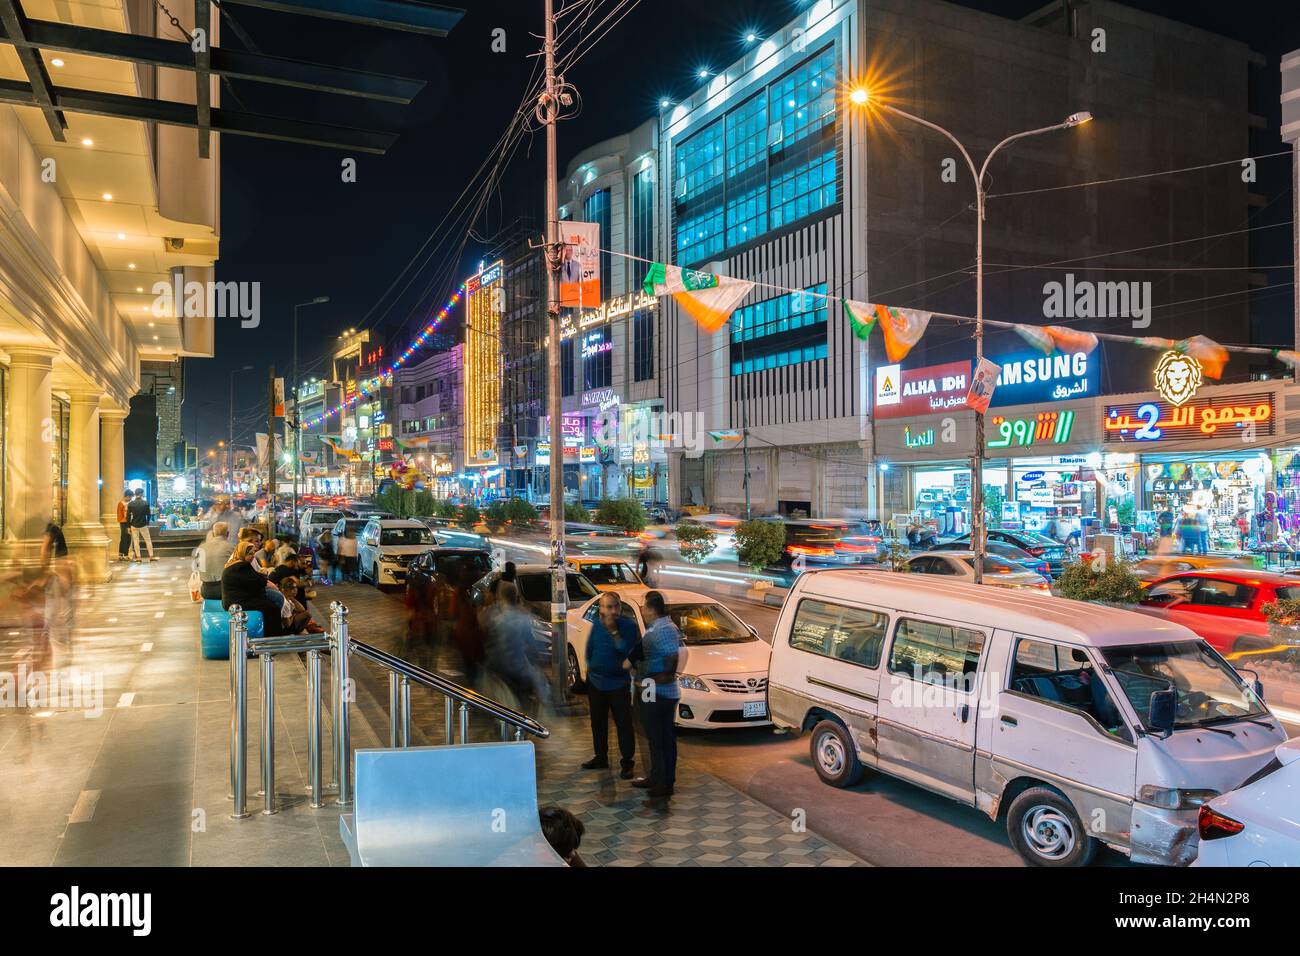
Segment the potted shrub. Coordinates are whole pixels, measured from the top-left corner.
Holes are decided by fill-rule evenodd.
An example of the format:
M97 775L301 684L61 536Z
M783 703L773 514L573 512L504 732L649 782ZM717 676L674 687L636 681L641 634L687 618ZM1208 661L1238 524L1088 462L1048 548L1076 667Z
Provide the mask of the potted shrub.
M1139 603L1143 595L1142 582L1133 572L1129 563L1121 560L1107 560L1097 556L1084 554L1080 560L1065 567L1057 583L1060 595L1065 598L1116 605L1130 605Z
M1268 622L1270 638L1280 644L1285 644L1292 647L1300 646L1300 599L1280 599L1262 605L1261 610Z
M635 534L644 530L646 523L645 511L640 501L634 498L602 499L595 515L595 523L617 527L628 533Z
M693 564L702 564L716 548L716 534L712 529L704 525L693 523L679 525L675 531L678 544L678 549L683 558Z
M783 555L785 547L785 526L782 522L757 519L750 519L740 523L733 534L739 561L756 571L761 571L776 563ZM771 581L756 581L752 590L760 592L771 588Z

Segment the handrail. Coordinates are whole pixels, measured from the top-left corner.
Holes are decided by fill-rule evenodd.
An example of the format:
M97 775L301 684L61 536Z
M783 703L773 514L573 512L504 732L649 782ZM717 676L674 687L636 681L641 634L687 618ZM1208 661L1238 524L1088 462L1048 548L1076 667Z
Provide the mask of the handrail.
M349 637L348 646L350 651L371 660L392 672L441 693L450 700L455 700L485 713L518 729L540 738L550 737L549 730L532 717L514 710L469 688L389 654L364 642Z

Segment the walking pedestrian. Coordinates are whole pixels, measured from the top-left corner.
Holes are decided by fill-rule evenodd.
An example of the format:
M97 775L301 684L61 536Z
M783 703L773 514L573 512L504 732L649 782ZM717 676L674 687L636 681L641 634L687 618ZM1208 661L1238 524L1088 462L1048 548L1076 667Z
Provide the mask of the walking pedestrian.
M150 507L141 490L137 490L131 502L127 505L128 521L131 532L133 559L139 561L144 561L141 543L142 540L147 548L150 562L158 560L154 553L149 529L149 525L152 517Z
M116 513L120 531L118 549L118 561L130 561L132 540L129 523L128 504L134 496L128 489L117 503Z
M356 572L358 551L358 543L353 530L345 525L343 532L334 542L336 556L340 566L341 580L348 581L354 580Z
M686 658L681 633L668 614L663 596L658 590L647 592L643 599L643 613L648 625L640 644L640 654L634 652L628 660L636 659L637 693L640 704L641 719L649 750L649 777L633 784L649 788L649 799L642 803L647 809L666 810L674 791L677 756L675 716L681 692L676 680Z
M1208 554L1210 526L1209 516L1202 505L1198 505L1195 514L1198 538L1199 553L1202 555Z
M624 665L637 643L637 629L635 623L622 613L622 600L616 592L604 592L599 599L599 614L589 634L585 651L587 676L586 687L589 704L594 757L581 765L583 769L608 769L608 723L612 713L620 750L620 776L624 779L632 779L635 754L635 733L631 702L631 675Z
M334 581L333 575L335 564L334 546L332 533L330 529L326 528L319 535L316 542L316 552L322 581Z

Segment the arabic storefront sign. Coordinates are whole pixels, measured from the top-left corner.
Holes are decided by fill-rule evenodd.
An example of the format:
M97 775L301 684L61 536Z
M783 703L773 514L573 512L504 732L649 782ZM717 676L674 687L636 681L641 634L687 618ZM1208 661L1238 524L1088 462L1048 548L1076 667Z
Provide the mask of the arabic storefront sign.
M989 427L993 436L987 442L989 448L1029 447L1035 444L1064 444L1070 441L1076 412L1069 410L1049 411L1040 412L1035 418L1006 418L996 415L989 420Z
M1097 394L1100 390L1100 362L1097 352L1058 353L1046 356L1034 351L1001 356L994 359L1002 366L991 405L1001 406L1073 399Z
M1271 392L1192 399L1181 405L1165 402L1142 402L1107 407L1104 425L1104 442L1109 443L1199 439L1225 439L1234 437L1246 429L1253 429L1253 437L1267 437L1275 434L1274 397Z
M914 432L910 426L904 426L904 446L910 449L934 446L935 442L935 429L931 428Z
M966 394L969 386L970 361L961 361L940 365L904 370L897 364L878 366L875 375L875 414L877 418L909 417L958 410L965 407Z

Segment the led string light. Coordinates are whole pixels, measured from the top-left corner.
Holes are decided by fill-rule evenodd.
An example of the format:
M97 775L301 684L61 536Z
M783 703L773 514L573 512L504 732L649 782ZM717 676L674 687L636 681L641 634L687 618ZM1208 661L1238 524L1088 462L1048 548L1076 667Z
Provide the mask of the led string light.
M357 393L338 405L328 409L320 414L304 421L302 427L308 429L324 422L355 405L374 391L378 383L402 366L426 344L429 337L435 333L461 299L466 289L466 283L461 283L457 290L435 316L405 350L379 373L359 385Z

